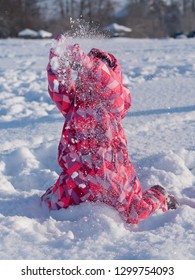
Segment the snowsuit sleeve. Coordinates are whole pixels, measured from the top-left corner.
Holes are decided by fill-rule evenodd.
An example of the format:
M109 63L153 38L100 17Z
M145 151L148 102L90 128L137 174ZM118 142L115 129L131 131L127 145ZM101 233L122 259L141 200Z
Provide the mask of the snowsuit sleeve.
M52 64L54 64L56 56L53 52L52 48L50 52L49 62L47 67L48 83L48 90L51 97L54 102L61 113L65 116L69 110L74 99L74 82L71 75L71 68L64 68L59 70L55 69L57 70L52 69ZM63 75L59 72L63 70Z
M123 92L124 104L124 108L121 114L121 118L124 118L125 117L127 113L129 108L130 108L131 104L131 97L130 92L124 85L123 88Z
M124 118L126 116L127 112L131 106L131 95L129 89L125 86L123 84L122 75L122 71L120 66L117 60L116 61L116 66L114 70L113 70L117 78L121 84L122 86L122 95L124 103L124 107L121 113L121 118Z

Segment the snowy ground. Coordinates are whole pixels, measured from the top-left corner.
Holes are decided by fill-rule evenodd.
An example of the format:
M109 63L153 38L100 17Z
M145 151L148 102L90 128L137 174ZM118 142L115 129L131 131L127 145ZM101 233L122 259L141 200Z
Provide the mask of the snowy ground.
M86 51L93 47L98 47L114 53L118 57L124 72L124 81L132 92L133 105L124 121L124 125L129 147L129 154L144 188L148 188L153 184L159 183L167 188L171 194L176 195L181 205L177 210L164 213L158 212L136 226L126 225L115 210L105 205L87 203L64 210L49 212L41 207L39 198L47 188L55 182L60 171L57 162L57 147L63 123L63 118L54 106L47 93L46 66L50 44L50 40L23 40L9 39L0 41L0 155L0 259L187 259L195 259L195 117L195 39L173 40L141 40L127 39L81 40L81 45Z

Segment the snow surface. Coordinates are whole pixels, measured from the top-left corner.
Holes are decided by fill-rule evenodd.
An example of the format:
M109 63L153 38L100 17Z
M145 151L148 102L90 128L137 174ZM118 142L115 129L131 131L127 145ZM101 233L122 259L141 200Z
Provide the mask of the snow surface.
M120 61L124 74L124 82L131 90L133 103L131 108L123 122L128 142L129 154L138 174L144 190L157 182L166 187L169 192L177 197L181 204L179 208L165 213L158 212L137 225L126 225L115 210L105 205L92 203L84 203L80 205L57 211L50 211L40 206L40 197L48 187L52 185L58 177L60 170L57 163L57 148L63 124L63 118L52 103L47 92L46 68L51 41L14 39L0 40L0 136L0 259L187 259L195 259L195 111L195 43L194 39L175 40L171 39L161 40L114 38L116 39L86 40L77 40L87 52L92 47L99 47L114 54Z

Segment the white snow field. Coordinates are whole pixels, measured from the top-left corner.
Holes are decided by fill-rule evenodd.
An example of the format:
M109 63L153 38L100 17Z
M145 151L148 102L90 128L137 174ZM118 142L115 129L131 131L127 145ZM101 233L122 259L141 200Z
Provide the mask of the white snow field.
M34 40L12 39L0 40L0 187L0 259L16 260L47 259L95 260L99 259L148 260L154 259L175 260L190 260L195 259L195 39L185 39L181 40L165 39L161 40L117 38L113 39L80 39L76 40L87 52L93 47L97 47L113 53L120 61L124 74L124 82L132 92L132 106L123 122L128 142L129 155L136 169L144 190L155 184L161 184L172 194L179 198L180 208L163 213L159 211L137 225L126 225L114 208L97 203L86 203L57 211L50 211L40 206L40 197L56 180L60 171L57 161L57 148L63 124L63 117L58 111L48 95L46 69L51 40Z

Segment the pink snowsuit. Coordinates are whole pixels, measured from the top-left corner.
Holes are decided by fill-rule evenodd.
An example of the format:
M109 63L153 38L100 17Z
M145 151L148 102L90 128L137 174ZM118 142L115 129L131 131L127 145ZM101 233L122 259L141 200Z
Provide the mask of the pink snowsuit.
M65 69L66 75L66 79L65 83L60 79L58 74L52 70L51 63L51 59L56 56L51 48L50 55L50 61L47 68L49 85L48 88L50 95L57 107L64 116L65 120L58 149L58 162L63 170L54 186L50 187L42 197L42 201L46 202L50 210L66 208L70 205L77 205L85 201L101 201L116 208L120 213L126 222L135 224L144 219L158 209L167 210L166 197L156 189L151 188L143 193L134 168L128 156L127 143L122 126L122 120L125 116L131 104L130 91L122 84L122 74L121 69L117 60L113 55L96 49L92 49L87 56L78 45L72 46L72 58L79 66L77 70L78 74L75 82L72 80L70 68Z

